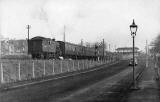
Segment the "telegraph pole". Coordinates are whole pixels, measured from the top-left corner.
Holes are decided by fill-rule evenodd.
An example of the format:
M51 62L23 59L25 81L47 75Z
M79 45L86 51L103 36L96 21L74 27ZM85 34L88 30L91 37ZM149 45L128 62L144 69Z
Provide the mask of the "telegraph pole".
M64 43L66 40L65 29L66 31L66 26L64 24L64 35L63 39Z
M1 41L1 37L0 39L0 60L1 58L2 50Z
M29 53L29 31L31 27L30 25L26 25L28 26L26 27L28 32L28 42L27 40L28 46L28 55Z
M116 51L116 44L115 46L115 53Z
M1 60L2 48L1 43L2 39L1 37L0 40L0 58Z
M104 43L104 38L103 41L103 61L104 59L104 49L105 51L104 46L105 48Z
M81 39L81 46L83 46L83 39Z
M146 68L148 68L148 43L146 39Z
M65 45L66 40L66 36L65 31L66 33L65 29L66 31L66 26L64 24L64 34L63 38L64 44ZM64 52L64 59L65 57L65 51ZM65 48L63 49L65 50Z
M109 46L109 53L111 49L110 48L110 43Z

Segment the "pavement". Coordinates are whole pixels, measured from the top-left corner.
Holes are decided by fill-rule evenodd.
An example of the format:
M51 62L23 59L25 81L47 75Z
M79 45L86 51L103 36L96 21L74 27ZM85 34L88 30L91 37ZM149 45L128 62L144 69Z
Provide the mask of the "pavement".
M159 91L158 85L156 81L156 71L153 64L150 63L149 67L145 69L141 78L139 82L138 81L138 85L139 89L138 90L134 90L130 93L128 95L127 102L160 102L160 98L158 94L159 94L158 89Z

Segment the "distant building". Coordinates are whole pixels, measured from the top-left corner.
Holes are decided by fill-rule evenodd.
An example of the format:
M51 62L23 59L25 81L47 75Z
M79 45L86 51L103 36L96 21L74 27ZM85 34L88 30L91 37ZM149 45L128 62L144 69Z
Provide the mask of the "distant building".
M121 48L117 48L116 51L119 53L124 53L125 54L134 52L133 51L133 47L119 47ZM137 53L139 49L138 47L135 47L135 51L134 49L135 53Z
M117 48L116 51L118 53L122 54L124 60L125 59L132 58L133 54L133 47L119 47L121 48ZM135 47L134 52L135 52L135 56L138 56L139 52L139 48L137 47Z
M1 44L0 42L1 46L1 54L4 55L8 55L23 54L27 54L27 50L28 52L27 48L28 50L27 41L28 40L23 39L19 40L11 39L5 39L1 40Z

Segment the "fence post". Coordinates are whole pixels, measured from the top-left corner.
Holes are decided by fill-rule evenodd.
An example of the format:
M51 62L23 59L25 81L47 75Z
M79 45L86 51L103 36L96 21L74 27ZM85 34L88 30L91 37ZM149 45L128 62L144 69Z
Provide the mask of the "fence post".
M90 65L90 60L88 60L88 70L90 67L89 68Z
M63 70L62 69L62 59L60 62L60 72L61 74Z
M67 65L68 73L70 71L69 66L69 61L67 61Z
M35 70L34 66L34 62L33 60L32 66L32 70L33 78L35 78Z
M86 65L86 69L88 69L88 61L87 59L85 63Z
M43 75L47 74L46 73L45 66L45 59L44 62L44 66Z
M94 60L92 60L92 67L94 67Z
M52 74L55 74L54 64L54 60L53 62L53 69Z
M78 70L80 70L79 64L79 60L78 63Z
M85 60L85 67L87 70L87 60Z
M90 69L92 66L92 60L90 60Z
M87 62L87 69L89 69L89 64L90 64L88 59Z
M1 61L1 83L4 83L3 72L3 65Z
M82 64L83 62L83 67L82 65L83 68L82 69L86 68L85 67L85 61L83 60Z
M20 61L18 64L18 77L20 81L21 79L21 74L20 65Z
M112 57L110 57L110 64L112 61Z
M74 59L73 62L73 72L75 70L74 67Z

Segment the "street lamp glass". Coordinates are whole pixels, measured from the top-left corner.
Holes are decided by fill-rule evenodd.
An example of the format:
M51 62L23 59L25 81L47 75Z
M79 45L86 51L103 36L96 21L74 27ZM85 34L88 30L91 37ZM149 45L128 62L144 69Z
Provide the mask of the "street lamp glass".
M136 35L136 32L138 27L135 23L133 18L133 22L131 26L130 24L130 27L131 35L134 36Z
M137 28L133 27L130 28L131 32L131 35L134 34L136 35Z

